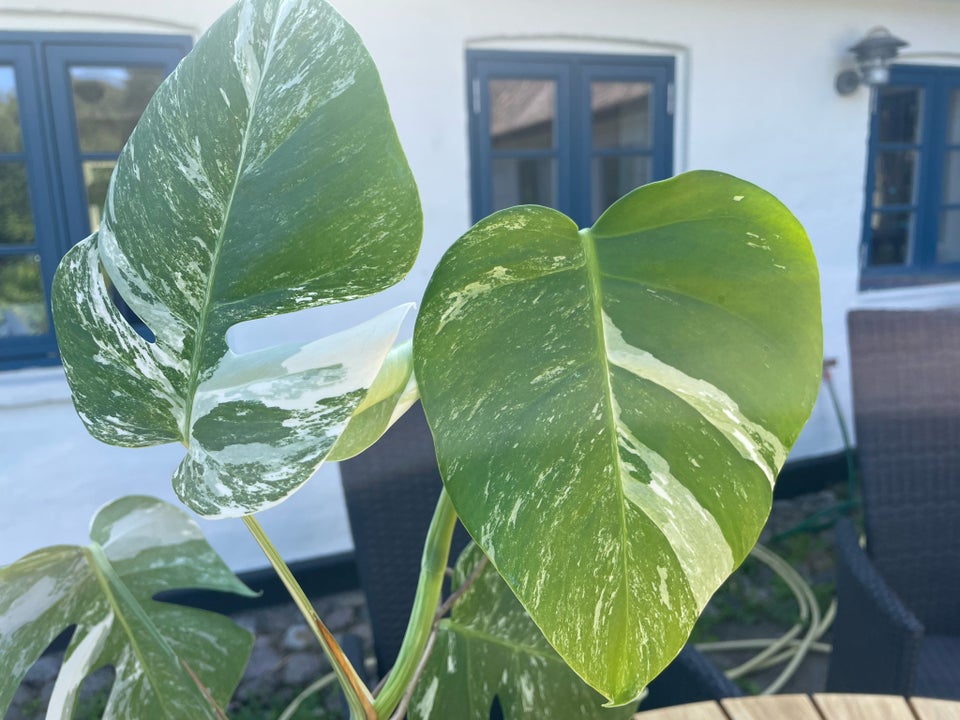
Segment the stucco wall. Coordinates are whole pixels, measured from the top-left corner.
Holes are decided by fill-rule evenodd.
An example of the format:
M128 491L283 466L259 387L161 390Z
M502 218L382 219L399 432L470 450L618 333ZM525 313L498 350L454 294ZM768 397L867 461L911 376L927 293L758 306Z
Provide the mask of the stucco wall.
M851 306L960 304L960 286L866 293L857 292L857 257L861 222L869 96L865 89L845 98L833 92L833 75L847 63L845 48L880 23L911 43L904 56L911 61L960 63L960 2L806 0L795 4L766 0L670 0L604 0L591 5L557 0L455 0L339 0L337 7L360 31L380 67L398 129L421 190L426 217L422 256L406 281L378 298L235 328L230 341L239 352L283 340L310 338L345 327L400 302L417 299L442 251L470 225L465 52L470 47L624 53L669 53L677 58L676 169L714 168L737 174L773 191L796 213L811 235L821 265L826 356L838 358L837 385L849 415L845 313ZM179 446L137 451L104 447L86 436L72 410L60 369L0 372L0 565L44 543L84 541L87 520L96 507L120 493L147 493L173 499L168 480L181 455ZM132 7L126 0L84 0L82 13L66 0L5 0L0 7L2 29L199 33L226 5L214 0L147 0ZM263 523L290 560L328 554L351 548L336 467L326 467L287 503L264 514ZM203 523L214 544L237 570L262 566L265 562L239 522ZM838 450L841 438L828 403L820 402L792 457L812 456Z

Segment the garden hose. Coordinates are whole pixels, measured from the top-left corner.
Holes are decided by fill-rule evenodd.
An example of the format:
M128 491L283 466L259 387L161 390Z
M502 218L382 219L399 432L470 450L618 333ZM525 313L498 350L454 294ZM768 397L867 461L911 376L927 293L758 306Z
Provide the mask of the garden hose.
M762 545L757 545L750 554L764 564L784 582L793 594L798 606L799 621L778 638L753 639L699 643L696 648L707 652L760 650L757 654L742 664L726 671L728 678L736 679L786 663L783 671L759 694L774 694L784 687L810 652L829 653L832 646L819 640L833 623L837 606L836 599L832 600L823 616L811 587L795 569L780 557ZM841 409L830 371L837 363L833 360L824 360L823 383L826 387L842 438L847 470L847 499L816 512L792 527L772 537L773 543L803 532L819 531L828 527L841 517L848 514L859 506L856 459L847 424Z
M790 564L764 546L758 544L751 552L752 556L763 563L783 581L793 594L798 606L799 621L778 638L755 639L698 643L697 649L707 652L755 650L760 649L758 653L744 663L726 671L726 675L731 679L738 679L786 663L785 667L773 681L760 691L762 695L775 694L788 683L810 651L830 653L830 646L819 641L833 621L836 611L836 601L832 601L826 612L822 615L812 588Z

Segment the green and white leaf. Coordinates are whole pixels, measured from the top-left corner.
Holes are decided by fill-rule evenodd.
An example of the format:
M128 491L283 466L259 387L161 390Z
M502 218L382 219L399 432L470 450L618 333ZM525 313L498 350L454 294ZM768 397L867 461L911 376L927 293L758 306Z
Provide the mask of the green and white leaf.
M631 717L636 707L602 708L603 697L577 677L550 646L493 567L488 565L473 584L454 605L450 618L441 621L436 644L413 697L409 713L411 720L488 720L494 697L498 698L505 720L524 720L528 718L575 718L579 720L612 720ZM453 582L455 588L463 583L483 556L476 545L471 543L457 562Z
M221 708L225 706L240 680L252 646L252 636L223 615L152 600L161 591L195 588L253 596L252 592L235 577L203 537L197 525L182 511L156 499L136 496L119 499L100 510L92 522L90 546L56 546L37 551L0 570L0 711L5 712L25 674L55 637L72 625L76 626L48 705L47 718L72 718L81 682L92 672L108 664L115 669L115 680L107 704L105 718L152 720L182 720L186 718L217 718L217 713L192 673Z
M374 444L393 423L397 421L419 398L419 392L413 372L412 341L407 341L391 350L365 397L355 411L348 424L327 457L332 462L351 458Z
M241 0L216 22L157 92L121 154L110 185L100 231L75 247L65 258L55 278L53 305L59 343L78 412L92 435L106 442L134 447L180 440L190 451L175 479L175 488L186 505L209 517L250 514L283 500L316 471L379 372L405 310L390 312L354 331L315 342L237 356L226 346L226 331L235 323L366 296L396 283L409 271L418 250L422 221L417 190L394 129L376 68L354 30L322 0ZM114 307L104 275L157 338L152 344L141 338Z
M415 370L446 488L461 519L556 650L580 676L616 704L628 703L679 652L706 601L751 549L770 509L773 483L817 396L822 356L818 273L810 244L800 224L779 201L753 185L720 173L696 172L637 189L613 205L592 228L581 231L560 212L533 206L504 210L477 224L446 253L429 284L414 334Z

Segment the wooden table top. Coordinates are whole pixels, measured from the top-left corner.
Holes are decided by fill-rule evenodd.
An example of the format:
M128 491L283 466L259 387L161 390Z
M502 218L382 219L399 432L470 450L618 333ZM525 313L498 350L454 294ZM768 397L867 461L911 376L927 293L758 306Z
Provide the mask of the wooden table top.
M922 698L907 699L895 696L836 694L816 694L811 696L803 695L778 695L732 698L716 702L703 702L637 713L633 720L960 720L960 702Z

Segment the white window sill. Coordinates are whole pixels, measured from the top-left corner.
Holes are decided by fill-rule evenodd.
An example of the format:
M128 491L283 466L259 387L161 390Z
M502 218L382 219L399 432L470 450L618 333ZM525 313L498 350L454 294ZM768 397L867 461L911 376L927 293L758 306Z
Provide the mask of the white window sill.
M30 368L0 372L0 410L19 408L55 403L70 403L71 397L62 366L42 368Z
M949 283L945 284L868 290L863 290L858 293L852 309L899 309L903 310L914 309L935 309L956 306L960 306L960 283Z

